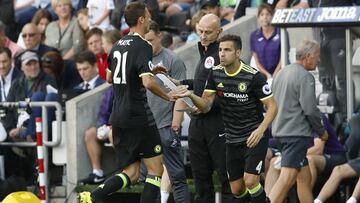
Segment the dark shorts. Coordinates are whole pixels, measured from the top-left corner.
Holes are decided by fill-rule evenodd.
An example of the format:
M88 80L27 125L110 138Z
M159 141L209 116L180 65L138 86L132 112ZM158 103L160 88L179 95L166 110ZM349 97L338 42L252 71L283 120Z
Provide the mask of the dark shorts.
M347 162L347 160L345 152L341 153L333 154L324 154L325 160L325 165L324 169L322 173L327 174L331 174L332 171L335 166L343 164Z
M308 161L306 157L307 150L309 146L309 144L312 139L312 137L303 137L299 136L297 137L278 137L277 139L282 158L281 161L281 167L286 167L291 168L300 169L303 167L308 165Z
M157 156L162 154L162 148L159 133L156 126L143 127L135 128L121 128L113 126L112 130L113 132L113 140L114 144L115 152L120 164L121 168L124 168L137 161L139 161L143 158L149 158Z
M260 173L264 172L264 160L267 152L268 144L268 138L264 136L256 146L252 148L248 148L246 145L242 145L226 144L226 165L229 178L230 181L234 181L238 179L243 177L244 172L256 175L260 175Z
M360 175L360 157L358 157L358 158L350 160L349 162L348 160L348 163L353 170L359 175Z

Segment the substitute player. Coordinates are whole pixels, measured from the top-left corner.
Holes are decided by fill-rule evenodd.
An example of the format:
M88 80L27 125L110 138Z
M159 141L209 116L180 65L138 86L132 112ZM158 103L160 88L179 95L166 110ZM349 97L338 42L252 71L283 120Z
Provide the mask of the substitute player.
M266 81L265 77L258 71L239 60L242 46L240 37L233 35L225 35L219 39L219 51L220 65L216 66L210 71L207 83L206 88L201 98L190 91L188 91L186 86L180 86L174 95L178 97L190 97L196 106L204 113L210 110L216 96L220 99L220 102L225 129L226 143L226 165L229 177L232 193L243 202L248 202L251 195L251 202L256 203L262 203L266 202L266 195L264 190L259 182L260 178L260 173L264 171L264 160L267 150L269 137L265 136L268 127L276 115L277 111L277 107L270 88ZM263 116L263 103L267 110L265 116Z

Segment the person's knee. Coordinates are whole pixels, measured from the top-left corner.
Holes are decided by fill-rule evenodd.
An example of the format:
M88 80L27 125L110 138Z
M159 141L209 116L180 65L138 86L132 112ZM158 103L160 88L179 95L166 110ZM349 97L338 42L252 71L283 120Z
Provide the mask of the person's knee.
M163 170L162 160L162 156L160 155L155 157L147 159L144 160L145 165L148 171L148 174L158 176L162 176L164 169Z
M239 180L235 181L230 182L231 193L235 196L239 196L243 194L241 193L244 193L246 189L246 187L243 181Z
M244 180L246 188L251 189L256 188L254 187L258 186L259 182L259 176L251 175L252 176L245 175L244 178Z
M96 128L94 127L92 127L90 128L85 131L84 138L85 143L96 142L97 139L96 134Z
M140 176L140 169L139 165L141 164L138 163L134 163L132 164L125 169L124 168L123 173L125 173L129 178L131 182L132 183L133 183L137 182Z
M331 176L332 176L338 179L342 179L343 177L343 172L342 167L344 166L340 165L339 166L335 166L332 172Z

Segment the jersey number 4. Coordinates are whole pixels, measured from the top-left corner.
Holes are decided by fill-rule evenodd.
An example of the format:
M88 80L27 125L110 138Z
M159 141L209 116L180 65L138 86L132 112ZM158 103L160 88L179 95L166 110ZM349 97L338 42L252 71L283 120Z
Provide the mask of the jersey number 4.
M122 54L118 51L115 51L113 55L117 60L117 62L114 75L113 76L113 83L116 84L126 84L126 64L127 56L128 52L126 52ZM119 73L121 69L121 76L119 76Z

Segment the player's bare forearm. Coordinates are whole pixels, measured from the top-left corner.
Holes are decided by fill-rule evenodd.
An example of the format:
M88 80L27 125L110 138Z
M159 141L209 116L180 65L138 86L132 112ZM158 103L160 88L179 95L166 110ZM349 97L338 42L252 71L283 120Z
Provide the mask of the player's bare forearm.
M110 15L111 11L112 10L106 9L102 15L96 20L95 25L99 25Z
M269 98L261 102L266 106L266 110L267 109L265 114L264 119L258 128L265 132L265 131L269 126L276 116L278 110L277 105L274 98L272 97Z
M182 122L184 118L184 112L178 111L176 110L181 109L185 109L187 107L184 101L180 99L179 99L175 101L173 112L172 126L171 126L176 133L180 132Z
M145 88L149 90L154 94L165 100L170 101L173 99L165 92L163 90L158 84L152 75L145 75L143 76L142 77L142 82Z
M202 113L206 113L210 111L211 109L212 104L215 98L215 94L214 92L210 92L204 91L202 96L201 98L196 95L192 93L189 97L193 102L195 106L199 108L199 109Z

